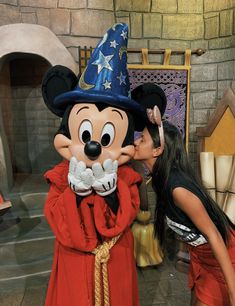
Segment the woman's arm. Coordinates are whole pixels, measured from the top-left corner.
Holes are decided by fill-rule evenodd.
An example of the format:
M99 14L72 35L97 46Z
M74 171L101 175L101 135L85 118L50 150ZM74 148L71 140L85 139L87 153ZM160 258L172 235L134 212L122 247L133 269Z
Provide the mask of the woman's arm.
M211 248L214 255L222 269L225 279L227 283L230 297L231 305L235 306L235 273L225 244L220 234L215 225L209 216L204 206L199 198L187 189L180 187L176 187L173 191L172 195L176 206L180 208L191 220L198 229L206 238Z

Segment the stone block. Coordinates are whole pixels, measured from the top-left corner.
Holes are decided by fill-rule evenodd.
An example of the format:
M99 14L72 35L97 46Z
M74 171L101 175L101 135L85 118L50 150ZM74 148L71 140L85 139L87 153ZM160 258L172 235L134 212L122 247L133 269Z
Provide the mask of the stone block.
M178 55L179 54L175 54L171 56L170 60L170 64L173 65L184 65L185 57L185 56L180 54Z
M204 12L220 11L223 10L227 9L234 8L235 2L234 0L212 0L204 0Z
M161 37L162 29L162 17L160 14L156 13L149 13L143 15L143 23L144 37Z
M66 9L53 9L51 10L50 11L50 25L51 29L54 33L59 35L64 34L69 34L70 32L70 11Z
M234 60L235 48L230 48L232 49L225 49L209 50L204 54L201 56L193 56L191 59L191 64L214 63L218 63L231 60Z
M215 108L216 104L216 91L208 91L204 92L198 93L193 93L192 96L192 101L193 109L202 109Z
M57 0L19 0L19 5L22 6L36 7L47 8L56 8L57 6Z
M99 40L99 38L83 37L64 36L58 36L58 37L60 40L65 46L66 47L79 47L77 46L85 47L83 46L91 47L95 48Z
M231 82L231 87L235 93L235 82L234 78Z
M115 7L116 11L132 11L132 1L120 0L116 0Z
M220 36L227 36L232 35L233 29L233 10L225 10L227 11L222 11L220 14Z
M86 4L86 0L59 0L58 5L59 9L60 8L77 9L86 8L87 2Z
M191 76L191 80L194 81L212 81L217 80L217 64L205 64L201 65L192 65Z
M132 2L132 10L138 12L150 12L151 2L151 0L133 0L131 1L126 1L128 2Z
M12 89L12 97L15 98L21 97L22 98L27 98L29 94L30 90L29 91L29 87L25 86L21 86L19 87L13 86Z
M185 0L178 0L178 13L203 13L203 0L189 0L191 1Z
M232 87L232 80L225 80L221 81L218 81L218 95L217 93L218 99L221 99L223 96L227 88L228 89L230 87Z
M47 9L39 9L36 11L37 17L37 22L38 24L49 28L50 26L50 11Z
M23 13L35 13L38 8L32 7L22 7L21 9L20 7L20 12Z
M101 0L88 0L88 8L97 9L111 10L112 12L113 8L113 0L105 0L99 1Z
M78 55L78 48L76 47L69 47L67 48L70 53L73 57L76 62L78 62L78 58L79 60Z
M176 13L177 11L177 0L152 0L152 7L151 11L153 12L166 13Z
M190 92L193 93L204 92L208 90L211 91L209 90L214 91L217 89L217 82L215 81L209 81L205 82L207 81L202 82L198 81L196 82L191 82L190 85Z
M130 13L131 12L120 11L116 11L115 14L115 16L119 18L120 17L129 17Z
M203 126L203 124L198 124L200 123L194 124L193 121L191 121L189 127L189 140L193 142L194 140L194 142L197 141L197 137L195 133L196 132L196 128L199 126Z
M199 49L203 49L207 50L208 48L208 41L204 40L193 40L195 41L191 41L191 49L194 50Z
M234 8L234 12L233 16L234 14L233 19L233 34L235 34L235 10Z
M227 62L223 62L218 64L218 80L222 80L231 79L231 81L234 77L234 61L229 61Z
M116 22L119 23L124 23L128 25L128 26L130 30L130 20L129 16L125 16L121 17L116 17ZM129 36L130 38L130 35Z
M18 0L0 0L0 4L4 4L13 5L17 6L18 4Z
M54 127L54 121L53 119L49 119L43 116L42 115L42 119L37 120L37 125L40 126L45 126ZM27 125L30 126L35 126L35 120L27 120Z
M204 13L204 17L205 19L219 16L219 12L207 12L209 13Z
M167 39L193 40L198 39L202 39L204 34L204 23L202 15L191 14L187 15L182 14L178 15L164 15L163 18L163 27L162 38Z
M134 39L130 38L129 40L128 38L128 48L140 48L140 49L144 48L148 48L148 40L146 39Z
M209 113L208 116L208 120L210 120L210 118L214 115L215 109L209 109L208 112Z
M151 4L151 0L134 0L130 1L122 0L116 0L115 5L116 12L117 11L127 11L144 12L149 12L150 10Z
M142 54L140 53L129 53L128 56L128 64L142 64Z
M74 35L88 36L95 37L102 37L109 27L111 27L114 23L114 16L113 12L104 11L96 10L82 10L84 9L75 12L72 12L72 23L71 34Z
M21 14L22 22L24 23L35 24L37 23L36 14L34 13L23 13Z
M14 23L18 23L21 22L21 18L20 14L19 9L18 7L3 5L5 4L0 4L0 26L2 25Z
M133 38L141 38L142 36L142 14L140 13L132 13L130 14L131 26L131 35L129 35Z
M162 65L163 63L163 54L149 54L149 60L150 64Z
M205 19L205 39L209 39L214 38L219 36L219 17L217 16L214 17Z
M235 36L233 35L234 36L220 38L212 39L209 42L209 49L219 49L226 48L235 47Z
M208 109L199 109L201 110L197 109L199 110L194 110L193 113L193 123L197 125L198 124L202 124L204 125L208 123L208 120L210 116L210 114Z
M150 49L163 49L170 48L176 50L186 50L184 49L190 48L190 42L188 41L173 40L155 39L150 39L149 42Z

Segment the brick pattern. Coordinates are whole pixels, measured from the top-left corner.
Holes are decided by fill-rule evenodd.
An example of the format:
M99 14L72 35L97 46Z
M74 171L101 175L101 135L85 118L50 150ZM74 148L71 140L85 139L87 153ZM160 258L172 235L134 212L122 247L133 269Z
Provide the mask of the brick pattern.
M192 56L192 62L190 109L190 135L189 152L195 163L196 158L195 149L196 143L195 130L197 126L205 125L210 115L213 111L227 86L234 83L235 25L235 0L167 0L133 0L129 1L123 0L31 0L0 0L0 25L15 23L28 23L37 24L47 27L53 31L67 48L78 63L78 46L90 46L95 47L99 39L107 29L115 22L127 22L130 28L129 41L129 47L142 48L169 48L181 50L188 48L194 49L201 48L207 49L207 53L200 57ZM129 63L141 63L141 57L137 54L130 54ZM150 63L161 63L162 56L150 56ZM171 64L179 64L183 62L183 58L178 57L172 58Z

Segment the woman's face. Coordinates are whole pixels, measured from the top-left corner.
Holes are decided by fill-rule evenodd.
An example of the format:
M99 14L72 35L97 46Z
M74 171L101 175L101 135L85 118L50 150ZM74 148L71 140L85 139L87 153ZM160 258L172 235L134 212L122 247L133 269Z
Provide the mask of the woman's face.
M152 138L147 128L145 128L142 133L140 137L141 138L136 139L135 142L135 154L133 158L136 160L144 161L148 161L152 159L153 158L153 154L154 148Z

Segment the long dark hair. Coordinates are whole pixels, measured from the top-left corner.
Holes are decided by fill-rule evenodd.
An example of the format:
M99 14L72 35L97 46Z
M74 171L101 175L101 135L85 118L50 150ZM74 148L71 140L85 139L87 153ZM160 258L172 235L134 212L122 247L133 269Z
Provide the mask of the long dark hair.
M215 224L226 244L228 242L230 234L230 228L235 228L235 227L225 214L207 192L200 179L193 170L190 163L180 131L173 125L164 120L163 124L165 139L165 145L163 153L158 157L153 167L152 174L152 185L157 197L154 221L155 233L159 240L160 244L163 244L165 229L165 217L166 213L165 209L166 205L166 186L171 170L175 168L189 181L200 190L206 202L206 206L208 214ZM157 126L153 124L148 124L147 128L153 140L154 147L160 147L158 130Z

